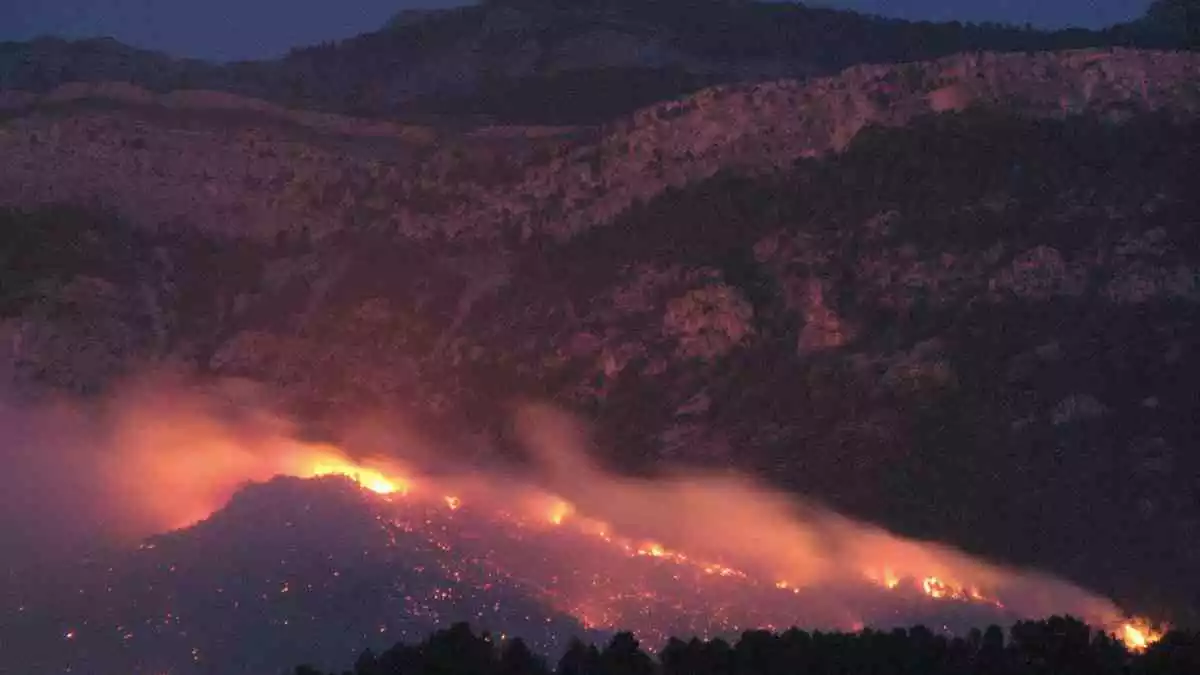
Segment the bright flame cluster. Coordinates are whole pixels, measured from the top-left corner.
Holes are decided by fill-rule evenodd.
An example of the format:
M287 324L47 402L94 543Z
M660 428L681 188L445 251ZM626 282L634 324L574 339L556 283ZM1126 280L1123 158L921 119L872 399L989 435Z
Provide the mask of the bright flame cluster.
M1162 638L1164 634L1163 630L1153 628L1146 620L1139 618L1134 618L1122 624L1116 635L1131 651L1142 651Z
M319 477L335 475L347 477L355 481L364 488L381 495L388 495L396 493L406 495L410 488L409 482L405 479L389 477L377 470L357 465L344 460L334 459L322 460L314 465L308 477Z
M532 516L552 526L572 525L576 530L595 537L621 549L628 555L651 557L698 568L707 574L729 577L750 578L746 572L716 562L696 559L682 552L673 550L656 541L640 541L615 535L610 524L581 515L571 503L557 496L548 496L531 502ZM301 477L343 476L351 479L367 490L383 496L407 496L415 492L415 481L390 467L381 469L355 462L334 452L327 452L314 459L306 470L297 472ZM916 589L930 598L989 603L997 607L1005 607L998 599L986 596L978 587L934 576L903 578L891 567L862 570L865 579L883 588L894 590L903 587ZM1142 651L1164 635L1142 618L1130 618L1113 629L1111 633L1132 651ZM464 501L458 496L438 493L437 498L453 511L459 509ZM800 585L785 579L774 583L778 589L801 593Z

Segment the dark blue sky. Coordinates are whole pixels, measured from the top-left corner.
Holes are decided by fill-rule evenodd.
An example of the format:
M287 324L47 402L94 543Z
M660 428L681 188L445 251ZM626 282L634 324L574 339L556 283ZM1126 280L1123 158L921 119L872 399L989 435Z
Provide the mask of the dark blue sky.
M292 46L345 37L377 28L398 9L462 4L451 0L0 0L0 40L22 40L44 34L77 37L109 35L127 43L187 56L223 59L265 57L281 54ZM1095 27L1126 20L1141 14L1150 0L826 0L810 2L914 19L977 21L989 20L1050 26L1073 25Z

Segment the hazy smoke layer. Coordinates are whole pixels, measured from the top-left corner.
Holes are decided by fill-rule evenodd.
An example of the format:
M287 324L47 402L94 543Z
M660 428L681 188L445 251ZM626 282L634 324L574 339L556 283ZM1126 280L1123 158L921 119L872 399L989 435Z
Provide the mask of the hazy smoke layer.
M34 409L0 401L1 459L6 467L0 487L0 548L42 558L100 540L118 543L196 522L219 508L244 482L266 480L277 474L312 476L353 464L365 486L373 480L391 490L457 494L461 498L538 510L568 503L575 514L602 522L623 536L652 540L696 558L712 560L798 588L829 589L830 599L871 588L868 579L931 578L1002 600L1008 611L1026 617L1068 612L1102 626L1121 619L1112 602L1049 576L994 566L942 545L912 541L762 487L743 475L680 473L653 480L610 475L591 460L586 432L571 416L542 405L519 406L515 426L536 467L519 474L464 472L457 476L422 479L420 468L441 449L400 421L375 419L347 431L345 449L300 441L293 425L275 412L261 390L241 382L200 383L160 374L130 381L113 397L103 402L42 404Z
M798 588L862 586L864 572L893 577L922 579L932 577L957 585L977 587L989 597L1004 599L1007 609L1017 615L1035 617L1064 612L1089 619L1094 625L1109 625L1122 617L1114 603L1049 575L995 566L943 545L904 539L875 526L851 520L822 507L768 489L736 474L677 474L667 479L645 480L607 475L587 458L585 436L572 418L545 406L530 406L522 410L517 428L556 492L569 496L581 511L597 515L619 531L651 537L697 556L704 556L778 579Z

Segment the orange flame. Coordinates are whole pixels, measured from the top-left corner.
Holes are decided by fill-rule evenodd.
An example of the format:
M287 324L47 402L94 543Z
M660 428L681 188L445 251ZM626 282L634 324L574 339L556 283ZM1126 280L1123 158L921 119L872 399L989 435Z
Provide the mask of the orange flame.
M464 497L446 492L432 483L422 485L396 462L378 459L356 461L331 446L289 444L283 452L258 456L230 455L235 460L220 468L254 480L265 480L280 474L304 478L343 476L354 481L367 491L386 497L409 497L438 500L451 510L459 510L464 504ZM660 542L618 536L610 523L580 514L575 505L557 495L527 496L526 515L532 522L554 527L569 527L623 550L627 555L651 557L674 564L691 566L707 575L750 579L750 571L673 549ZM1004 607L999 600L984 593L978 585L964 583L943 575L940 565L922 548L922 555L914 559L930 561L939 572L922 576L903 574L891 565L864 570L861 577L882 588L892 590L908 588L934 599L980 602ZM1163 636L1143 619L1126 619L1112 633L1132 651L1143 650ZM177 503L188 503L188 516L180 527L200 520L219 507L226 494L209 492ZM807 583L794 579L780 578L773 583L780 591L799 594ZM606 611L589 612L589 623L603 626ZM182 469L195 466L191 461L170 469Z
M306 477L319 477L333 475L338 475L350 478L372 492L385 495L397 493L404 495L408 494L411 484L408 479L386 475L379 470L356 464L344 459L332 456L317 460Z
M1135 617L1122 624L1116 636L1129 650L1137 652L1144 651L1147 647L1162 639L1164 631L1153 628L1146 619Z
M573 507L568 503L560 499L555 499L547 516L549 522L555 525L561 525L565 519L573 513Z
M814 516L794 517L795 500L772 494L751 482L690 476L678 480L634 481L605 474L569 451L581 443L567 426L545 416L532 418L527 441L541 469L550 473L555 490L572 496L572 502L530 486L482 480L474 487L416 479L409 468L388 458L351 456L334 446L298 442L289 426L268 418L230 423L209 413L204 401L181 400L164 403L157 389L149 388L120 409L112 439L113 454L99 469L123 520L142 534L191 524L216 511L243 483L287 475L304 478L341 475L386 498L409 497L456 509L478 499L492 505L496 496L507 500L497 512L509 510L515 494L520 516L536 526L571 528L630 554L690 568L708 576L763 579L792 594L832 581L853 581L856 574L886 589L917 592L938 600L999 603L998 597L1010 598L1010 581L1027 590L1052 588L1062 595L1027 593L1038 598L1020 607L1029 614L1081 608L1080 616L1109 627L1131 648L1141 649L1162 637L1142 621L1124 618L1108 601L1056 580L1024 587L1022 575L935 544L907 540L880 529L823 511ZM586 612L594 623L606 615L602 606Z

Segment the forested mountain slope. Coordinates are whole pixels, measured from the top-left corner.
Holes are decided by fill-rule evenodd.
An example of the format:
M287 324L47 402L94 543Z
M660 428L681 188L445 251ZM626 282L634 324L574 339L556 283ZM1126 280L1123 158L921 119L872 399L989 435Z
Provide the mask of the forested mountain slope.
M163 359L274 384L315 424L376 407L412 411L432 427L464 436L464 454L504 452L506 404L524 394L549 399L595 418L612 466L647 472L668 464L735 466L906 533L945 540L1003 559L1044 564L1107 593L1155 608L1194 606L1198 508L1189 486L1199 468L1187 449L1196 416L1190 386L1197 331L1197 197L1189 178L1199 171L1200 130L1193 121L1152 114L1117 121L1084 115L1055 120L975 110L917 117L904 128L871 127L857 135L840 154L807 159L760 174L722 173L681 190L671 190L569 240L537 235L503 245L415 239L349 228L319 241L291 234L264 242L185 229L150 230L78 210L8 211L3 225L5 366L32 396L44 385L97 393L119 374Z

